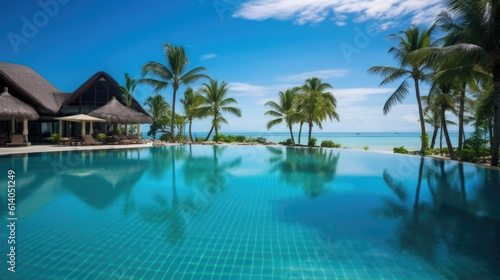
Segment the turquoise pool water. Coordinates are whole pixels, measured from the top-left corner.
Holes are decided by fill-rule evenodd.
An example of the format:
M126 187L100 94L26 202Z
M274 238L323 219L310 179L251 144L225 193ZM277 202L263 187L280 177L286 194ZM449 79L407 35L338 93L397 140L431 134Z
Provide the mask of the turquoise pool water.
M1 194L0 214L4 224L0 233L1 279L500 279L500 172L478 167L415 157L346 150L272 147L204 146L180 146L138 149L84 152L32 154L0 158L1 183L5 186ZM16 217L16 273L7 272L7 190L7 172L10 168L16 170Z

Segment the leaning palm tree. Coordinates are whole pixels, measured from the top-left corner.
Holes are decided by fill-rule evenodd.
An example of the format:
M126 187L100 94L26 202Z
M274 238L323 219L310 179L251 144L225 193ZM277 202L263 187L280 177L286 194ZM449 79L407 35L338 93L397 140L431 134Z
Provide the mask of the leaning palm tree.
M186 68L189 62L183 47L172 46L172 45L165 43L163 46L167 62L167 66L157 62L151 61L145 64L142 68L142 73L145 77L149 75L153 78L143 78L139 82L152 86L157 93L171 85L173 89L171 126L171 134L174 140L175 123L175 115L176 93L180 86L185 85L190 85L203 78L210 79L207 75L200 73L208 69L202 67L198 67L186 72Z
M199 108L200 108L200 114L203 116L213 116L212 126L209 133L204 141L208 140L213 130L215 129L215 133L216 139L218 136L218 131L220 127L221 123L228 123L226 119L222 115L223 112L229 113L241 118L241 110L235 107L228 106L238 102L233 98L227 97L228 91L228 84L224 81L219 85L218 81L214 80L210 80L210 83L204 83L202 88L199 89L199 91L202 95L202 103Z
M413 26L399 34L392 34L387 37L389 39L395 38L399 40L398 45L390 48L389 53L392 53L398 61L400 65L399 67L379 66L372 67L368 71L369 73L383 75L384 79L381 83L381 85L389 84L397 80L404 79L400 85L396 90L389 98L386 102L383 109L384 114L388 114L393 107L398 103L402 103L408 95L410 91L410 85L408 80L413 80L414 84L416 97L418 105L421 130L422 135L426 135L423 109L421 101L419 82L428 80L428 76L426 72L428 64L422 61L415 61L409 60L409 55L416 50L437 46L437 42L432 39L432 34L435 28L434 26L428 29L421 30L418 26ZM421 152L425 149L425 142L422 136L422 140Z
M478 66L490 75L494 85L494 104L500 104L500 50L499 45L500 23L500 1L496 0L444 0L445 5L449 11L443 13L438 17L438 21L445 31L450 32L446 39L454 44L444 48L435 50L432 60L442 56L442 61L458 61L463 64L472 63ZM494 106L494 115L493 144L491 148L491 166L498 166L499 160L500 136L500 106Z
M429 114L425 114L425 118L424 120L425 122L433 127L433 133L430 148L433 149L434 149L435 143L437 136L437 134L440 128L441 124L440 115L437 111L433 111L433 112ZM425 95L422 99L424 102L424 100Z
M331 92L324 92L324 91L333 87L328 83L324 83L318 78L314 77L310 79L307 79L305 84L302 87L302 94L300 95L298 107L297 106L301 121L309 125L308 144L310 141L313 127L315 123L322 130L322 122L328 118L332 121L334 119L339 120L339 116L336 111L337 103L336 99Z
M195 93L191 87L188 87L186 91L184 93L184 98L180 100L184 108L184 112L186 120L189 124L189 136L191 141L193 141L192 133L191 132L192 122L194 118L199 118L201 117L199 108L198 108L201 104L203 100L200 94L199 93Z
M268 130L274 126L283 122L285 122L289 129L291 137L292 143L295 144L292 127L293 124L297 118L296 105L298 97L298 88L294 88L292 89L288 89L284 92L280 91L278 94L279 96L279 104L273 101L269 101L264 105L269 106L274 110L270 110L265 113L265 115L269 115L277 118L272 120L267 123L267 128Z

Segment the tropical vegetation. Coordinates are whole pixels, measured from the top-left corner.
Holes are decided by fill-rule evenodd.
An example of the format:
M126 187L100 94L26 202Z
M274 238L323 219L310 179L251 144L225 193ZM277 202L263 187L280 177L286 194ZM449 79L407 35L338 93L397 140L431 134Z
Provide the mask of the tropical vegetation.
M186 86L191 85L202 79L210 79L207 75L202 72L208 69L201 67L197 67L191 70L187 71L187 67L189 62L183 47L173 46L166 43L163 46L167 64L166 65L153 61L147 62L142 68L142 73L144 77L139 81L142 83L153 87L154 91L158 93L170 86L173 88L172 103L170 126L170 133L172 137L175 142L175 121L176 115L175 111L176 97L177 92L180 86Z
M336 110L337 106L337 101L333 94L325 91L333 87L328 83L324 83L317 76L306 80L302 87L296 87L291 89L287 89L285 92L281 91L278 94L279 102L270 101L264 105L272 108L264 114L275 118L267 123L267 130L281 123L285 123L290 133L290 144L286 141L282 142L289 145L295 143L295 139L293 133L293 124L299 124L298 144L300 144L302 129L303 124L307 124L309 129L308 134L308 146L316 146L315 141L311 139L312 129L315 125L322 129L322 123L328 119L331 121L335 120L339 121L339 116Z
M500 24L500 0L443 0L446 10L438 16L434 25L428 29L423 29L413 26L397 34L393 34L388 38L396 38L399 43L388 51L396 57L398 67L378 66L370 68L368 72L382 75L384 79L381 84L385 85L399 80L404 80L397 89L389 98L384 107L384 113L388 113L393 106L403 101L410 91L409 79L414 80L422 135L425 135L425 123L430 124L434 130L430 148L434 147L438 129L444 134L447 148L440 149L443 154L447 150L451 159L478 159L468 155L472 152L484 158L486 150L490 152L490 164L497 167L499 163L500 133L500 106L494 104L500 103ZM453 147L446 127L451 124L447 119L447 114L455 114L458 118L458 147ZM479 134L485 141L472 141L480 144L481 148L471 149L465 135L464 128L466 124L472 124L476 131L470 138L478 139ZM429 83L431 87L428 97L421 98L419 82ZM433 38L437 28L444 33L443 37L437 40ZM422 103L427 98L429 109L425 110ZM426 148L422 140L421 152L424 153Z
M209 133L204 141L207 141L211 134L215 129L215 137L218 137L218 132L221 127L221 124L228 123L222 114L227 113L240 117L241 117L241 110L238 108L230 106L238 102L233 98L228 96L228 92L229 88L226 82L219 83L217 80L210 80L209 84L205 82L199 90L201 97L201 104L199 107L200 114L203 116L212 116L212 126Z

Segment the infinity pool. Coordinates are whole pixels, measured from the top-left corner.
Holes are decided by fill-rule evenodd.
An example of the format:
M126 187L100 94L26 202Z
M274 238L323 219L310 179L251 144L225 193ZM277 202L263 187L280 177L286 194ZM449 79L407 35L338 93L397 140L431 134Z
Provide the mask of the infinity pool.
M50 153L0 157L1 197L0 212L3 223L0 233L1 279L500 279L500 172L479 167L416 157L347 150L225 146L178 146L141 149ZM16 171L16 273L7 272L7 187L7 172L10 168Z

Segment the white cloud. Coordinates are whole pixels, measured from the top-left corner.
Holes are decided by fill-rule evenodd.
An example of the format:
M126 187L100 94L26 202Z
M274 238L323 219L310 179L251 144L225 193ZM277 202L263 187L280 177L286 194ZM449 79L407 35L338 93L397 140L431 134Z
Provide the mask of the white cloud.
M321 79L325 79L337 77L342 77L346 75L349 71L345 69L329 69L325 70L320 70L308 72L304 72L302 73L278 77L278 80L287 81L296 81L303 82L307 79L314 77L317 77Z
M413 114L414 113L410 113L402 117L402 120L407 123L411 124L415 124L419 123L419 117Z
M260 97L264 96L269 92L273 90L273 88L271 87L255 85L244 83L236 82L232 82L230 83L229 84L229 90L233 92L238 92L236 93L240 96L245 96Z
M209 53L211 54L206 54L201 56L201 60L206 60L211 59L217 57L217 54L213 53Z
M435 17L442 8L441 0L296 0L292 1L288 0L250 0L243 3L235 12L232 16L253 20L264 20L268 19L287 20L294 20L295 23L301 25L307 23L317 23L329 18L333 19L338 25L346 25L345 16L351 14L354 18L354 22L360 22L369 20L386 21L392 21L407 16L411 17L412 23L419 24L428 24L433 21Z
M345 88L343 89L334 89L332 92L336 98L339 106L343 106L359 102L366 100L368 96L392 93L396 90L393 88Z

